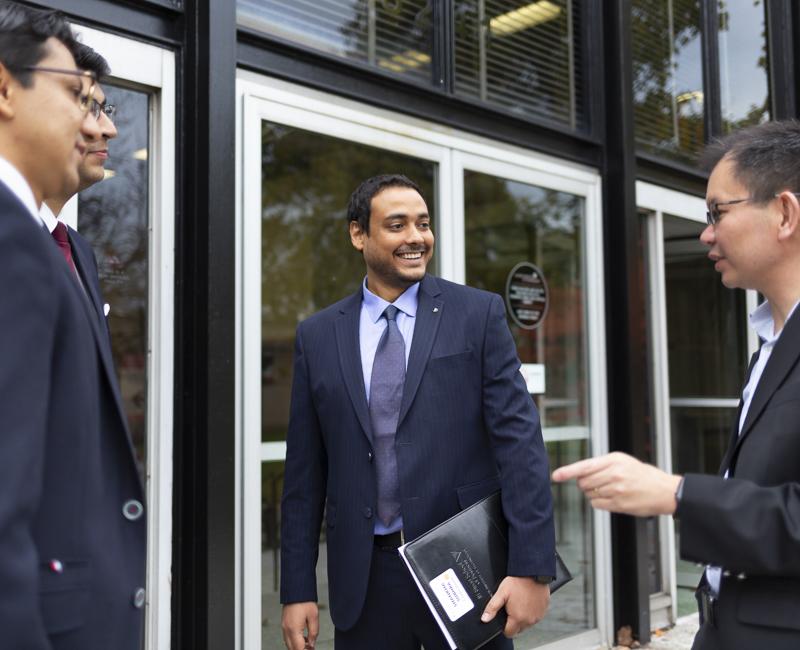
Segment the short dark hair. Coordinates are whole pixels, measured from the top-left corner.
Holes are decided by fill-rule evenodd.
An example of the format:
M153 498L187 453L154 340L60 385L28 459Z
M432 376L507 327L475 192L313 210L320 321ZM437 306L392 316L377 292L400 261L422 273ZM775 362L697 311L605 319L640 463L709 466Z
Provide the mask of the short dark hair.
M77 67L83 70L87 70L95 74L97 81L100 81L110 73L111 69L106 59L92 48L82 43L77 43L75 59Z
M733 164L735 178L747 188L754 201L764 203L783 190L800 191L800 123L795 119L769 122L745 128L711 142L704 151L700 159L701 166L709 172L724 159L730 160Z
M77 41L68 22L60 12L38 10L6 1L0 1L0 61L25 88L31 85L31 72L24 69L28 66L37 65L47 54L45 43L51 36L62 42L72 55L77 59Z
M351 195L348 205L347 212L348 223L356 221L362 231L369 234L369 225L371 210L371 202L374 196L389 187L406 187L414 190L424 198L420 187L406 176L401 174L382 174L368 179L362 182Z

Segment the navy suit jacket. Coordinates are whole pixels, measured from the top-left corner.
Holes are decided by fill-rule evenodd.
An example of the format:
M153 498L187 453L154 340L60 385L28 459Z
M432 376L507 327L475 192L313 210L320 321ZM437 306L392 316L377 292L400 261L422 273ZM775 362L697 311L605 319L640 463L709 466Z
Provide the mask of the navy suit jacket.
M133 456L106 336L82 290L47 231L35 223L22 203L0 182L0 415L0 646L33 650L140 649L143 610L134 606L134 593L145 584L145 517L125 518L122 505L132 500L143 503L143 490Z
M519 576L554 575L554 533L548 465L538 414L519 370L520 364L506 320L503 303L497 295L426 276L420 285L419 302L396 436L396 449L405 537L410 540L500 488L510 536L509 574ZM323 510L326 518L330 607L334 624L345 631L356 623L364 602L372 552L377 498L370 424L359 349L359 324L362 290L301 322L296 335L294 375L282 504L281 563L281 602L317 601L315 569Z
M732 429L730 444L718 476L687 474L676 515L680 518L680 551L683 558L724 568L718 604L724 618L719 634L724 648L800 648L800 308L788 320L765 367L752 399L741 433L738 428L741 405ZM730 471L730 479L722 479L726 470Z

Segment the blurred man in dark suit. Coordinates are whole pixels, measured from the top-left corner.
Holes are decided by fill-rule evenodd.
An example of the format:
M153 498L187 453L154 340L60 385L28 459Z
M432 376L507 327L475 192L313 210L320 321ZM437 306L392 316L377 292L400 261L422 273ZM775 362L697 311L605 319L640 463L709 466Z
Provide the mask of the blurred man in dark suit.
M142 487L133 458L111 360L102 344L105 336L71 262L54 243L38 215L43 198L56 195L65 187L78 188L78 168L90 139L99 137L99 128L91 112L95 82L94 74L76 67L77 44L67 23L58 15L0 2L0 294L0 502L0 645L8 648L32 650L140 650L144 595L145 525Z

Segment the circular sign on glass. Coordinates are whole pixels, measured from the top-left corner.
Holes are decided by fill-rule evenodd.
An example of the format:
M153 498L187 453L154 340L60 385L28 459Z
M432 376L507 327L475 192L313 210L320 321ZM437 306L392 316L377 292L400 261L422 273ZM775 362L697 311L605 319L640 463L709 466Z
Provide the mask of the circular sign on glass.
M540 269L530 262L521 262L514 267L509 274L506 284L506 304L512 319L519 327L529 330L537 328L543 321L547 313L549 305L549 290L543 274Z

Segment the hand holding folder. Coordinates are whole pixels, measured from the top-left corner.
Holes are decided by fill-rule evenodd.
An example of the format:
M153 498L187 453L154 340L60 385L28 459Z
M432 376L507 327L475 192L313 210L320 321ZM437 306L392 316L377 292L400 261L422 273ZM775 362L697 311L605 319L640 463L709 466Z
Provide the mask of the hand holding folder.
M481 614L507 574L508 548L508 525L503 515L500 493L496 492L452 517L421 536L398 549L422 595L452 650L475 650L502 632L506 623L506 614L503 609L488 623L481 622ZM573 578L556 552L556 578L550 585L551 594Z

